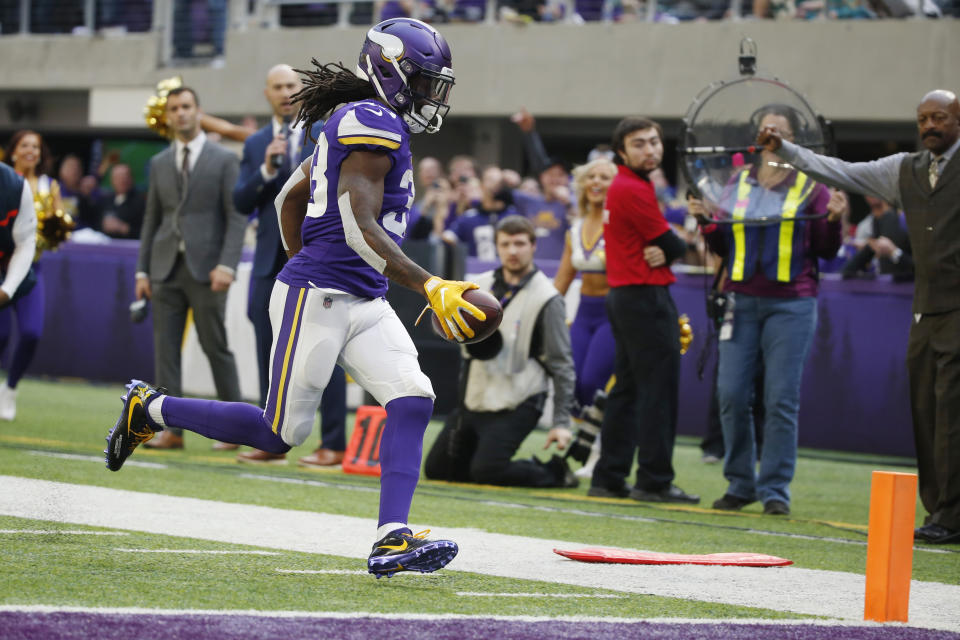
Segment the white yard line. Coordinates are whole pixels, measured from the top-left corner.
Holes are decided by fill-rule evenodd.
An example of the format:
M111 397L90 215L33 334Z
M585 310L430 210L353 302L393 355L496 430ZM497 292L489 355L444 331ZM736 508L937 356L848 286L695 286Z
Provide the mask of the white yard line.
M790 567L757 569L748 567L613 565L572 562L553 553L552 549L591 546L590 541L550 540L501 534L470 528L444 528L433 525L433 536L454 539L462 550L449 569L520 579L548 581L584 587L765 608L835 618L853 623L863 621L864 575ZM373 519L177 497L6 476L0 476L0 514L27 518L179 536L276 549L365 559L375 534ZM910 626L960 631L960 586L914 581L911 586ZM412 523L414 530L426 527L419 523Z
M628 597L624 595L604 594L568 594L546 593L526 593L504 592L500 593L482 592L456 592L456 596L478 597L517 598L587 598L610 599L619 599Z
M0 529L0 534L23 535L78 535L111 536L130 536L129 532L96 531L86 530L50 530L28 529Z
M62 453L34 450L27 450L28 454L38 456L80 461L95 462L101 464L105 463L104 456L93 456L87 455ZM155 469L167 469L168 465L165 464L134 460L125 462L132 466Z
M320 575L369 575L369 572L365 570L336 570L332 569L328 570L304 570L284 569L278 568L274 570L278 573L287 574Z
M272 556L283 555L279 552L256 550L213 550L191 549L154 549L122 548L114 548L114 551L143 554L150 553L175 554L223 555L253 555Z

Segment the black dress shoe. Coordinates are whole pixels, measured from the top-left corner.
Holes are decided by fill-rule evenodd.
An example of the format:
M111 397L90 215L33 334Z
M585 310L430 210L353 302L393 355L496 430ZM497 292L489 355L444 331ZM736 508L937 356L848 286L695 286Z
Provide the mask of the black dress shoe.
M717 510L736 511L756 501L754 500L749 500L730 494L724 494L721 498L714 501L712 508Z
M764 503L764 509L763 511L764 515L774 515L783 516L790 515L790 510L788 505L782 501L774 499Z
M631 499L643 502L678 503L693 504L698 504L700 500L700 496L688 494L678 487L674 485L670 485L670 487L661 491L650 491L635 487L630 491L629 496Z
M934 523L930 523L921 527L915 531L915 537L919 537L920 540L932 544L956 544L960 543L960 531L949 529L939 524Z
M615 498L627 498L630 494L630 490L625 486L619 489L610 489L605 487L595 486L591 486L586 494L592 497Z

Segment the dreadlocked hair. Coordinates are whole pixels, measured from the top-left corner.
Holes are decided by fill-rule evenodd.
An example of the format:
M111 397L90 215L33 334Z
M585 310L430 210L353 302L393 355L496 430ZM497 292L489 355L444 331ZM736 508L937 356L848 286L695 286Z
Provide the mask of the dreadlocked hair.
M321 64L313 57L310 62L315 66L314 70L294 69L302 76L303 88L291 97L291 101L300 103L296 123L304 122L306 131L310 131L314 123L323 120L329 112L340 104L377 97L375 90L371 83L358 77L340 63Z

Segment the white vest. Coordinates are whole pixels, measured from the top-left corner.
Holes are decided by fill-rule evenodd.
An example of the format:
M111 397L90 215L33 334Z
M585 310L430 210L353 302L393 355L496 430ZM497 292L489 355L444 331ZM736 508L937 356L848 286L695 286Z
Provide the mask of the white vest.
M541 310L548 301L559 294L550 280L539 270L513 297L505 309L499 330L503 338L503 347L497 356L489 361L470 360L464 404L468 410L478 412L491 412L514 409L530 396L547 391L549 380L544 369L530 354L532 336ZM493 271L482 274L476 280L481 290L490 291L494 282ZM464 356L470 358L464 347Z

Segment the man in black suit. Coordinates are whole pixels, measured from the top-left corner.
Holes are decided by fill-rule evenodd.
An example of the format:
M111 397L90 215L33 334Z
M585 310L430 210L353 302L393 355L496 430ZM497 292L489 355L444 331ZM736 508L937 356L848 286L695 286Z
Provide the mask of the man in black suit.
M224 318L227 294L241 254L246 218L235 209L230 195L238 176L238 161L235 155L223 147L207 139L200 127L199 107L196 94L191 88L181 87L168 93L165 115L175 137L171 146L150 159L150 178L137 267L135 294L137 299L148 298L153 301L155 383L181 395L181 349L188 313L191 309L200 344L209 361L219 398L226 401L241 401L235 358L228 347ZM169 449L183 448L182 430L166 429L148 444L153 448Z
M136 239L140 237L145 209L144 195L135 188L131 168L125 164L117 164L112 167L110 177L112 192L105 195L99 203L102 232L114 238L129 239Z
M247 215L255 214L257 219L257 238L249 292L247 313L255 329L260 388L260 407L266 406L268 389L270 354L273 336L269 313L269 302L276 275L288 260L282 244L274 200L295 167L313 153L316 139L322 128L322 123L317 123L309 133L292 125L295 107L290 98L301 88L300 78L290 66L281 63L268 71L264 94L271 106L272 112L271 122L245 140L240 175L233 192L234 203L240 212ZM300 464L308 466L328 466L340 464L345 450L346 392L345 373L337 366L322 396L320 409L322 446L310 455L300 459ZM255 449L238 454L237 461L256 463L282 463L286 461L285 454L275 454Z

